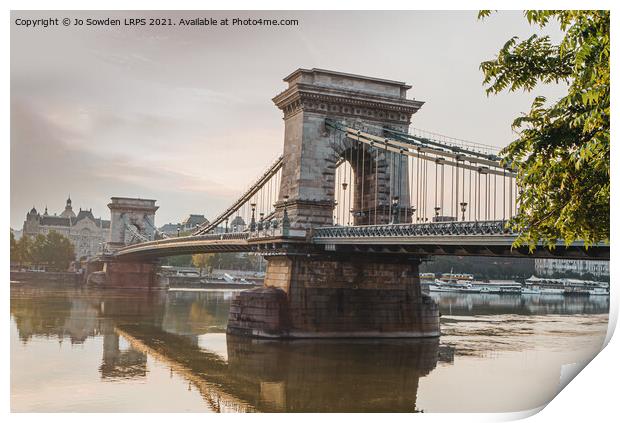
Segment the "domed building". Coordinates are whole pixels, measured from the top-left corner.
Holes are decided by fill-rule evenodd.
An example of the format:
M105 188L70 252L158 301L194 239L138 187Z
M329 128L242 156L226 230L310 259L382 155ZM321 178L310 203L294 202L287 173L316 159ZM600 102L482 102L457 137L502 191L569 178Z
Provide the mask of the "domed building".
M50 215L46 206L44 213L40 214L34 206L27 214L23 227L23 236L28 236L35 237L39 234L46 235L52 230L63 235L69 239L74 245L76 254L76 259L84 259L89 258L101 252L104 243L109 240L110 225L110 221L99 218L95 218L91 209L85 211L80 208L77 216L73 210L70 196L66 201L65 209L58 215Z

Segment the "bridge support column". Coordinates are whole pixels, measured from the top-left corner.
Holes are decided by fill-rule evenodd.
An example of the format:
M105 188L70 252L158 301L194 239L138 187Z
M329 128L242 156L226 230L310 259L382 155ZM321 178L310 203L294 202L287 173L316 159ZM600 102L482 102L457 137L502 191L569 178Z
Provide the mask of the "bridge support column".
M166 282L156 274L157 264L152 262L133 262L112 260L104 262L103 266L103 270L94 272L87 275L87 285L102 288L112 288L116 289L120 288L139 289L167 289L168 287Z
M268 258L268 264L264 287L243 291L232 301L227 333L249 336L283 338L360 337L439 337L439 311L434 301L421 292L418 270L419 260L408 258L374 257L366 256L344 257L328 256L314 257L289 255Z

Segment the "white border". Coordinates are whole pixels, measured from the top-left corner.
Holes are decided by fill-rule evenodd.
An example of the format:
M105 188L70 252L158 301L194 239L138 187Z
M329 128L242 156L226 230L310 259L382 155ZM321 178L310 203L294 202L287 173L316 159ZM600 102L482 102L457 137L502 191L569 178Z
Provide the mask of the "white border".
M82 2L75 0L43 1L21 1L9 0L3 14L2 49L5 65L2 69L4 98L2 108L5 132L10 126L10 70L6 59L10 57L10 10L184 10L344 10L353 5L359 10L391 10L407 9L430 10L495 9L509 10L562 8L567 9L612 9L612 36L619 33L613 2L596 0L587 2L571 0L557 1L534 1L530 0L493 2L472 0L467 2L436 0L429 2L417 2L398 0L367 1L361 0L354 2L327 0L302 1L264 0L260 2L246 0L211 2L195 0L177 0L173 1L153 0L147 2L114 0ZM619 347L617 339L612 339L604 350L543 411L532 417L532 421L560 420L565 422L608 421L617 416L616 408ZM469 421L474 422L511 420L526 417L533 412L498 414L463 414L387 415L343 416L328 414L319 418L358 418L373 420L422 418L427 421ZM43 415L13 414L10 418L17 421L26 421L37 419L72 421L81 421L85 419L104 422L111 418L125 420L141 418L134 414L120 414L113 417L103 414L47 414ZM3 324L0 335L5 342L2 351L5 378L2 385L4 414L10 411L9 347L8 324ZM5 133L5 140L2 144L1 165L2 181L2 198L10 199L10 167L9 134ZM612 281L610 323L607 340L611 337L617 321L618 311L618 290ZM176 418L205 420L206 416L189 414L172 415L146 415L147 419L167 420ZM276 415L232 415L224 418L240 419L290 419L288 414ZM9 307L9 285L6 279L2 304L5 318L8 323ZM9 269L8 242L1 244L3 269ZM0 214L8 229L9 225L9 207L0 207ZM617 146L612 144L612 169L617 169ZM618 233L616 213L612 212L612 238ZM615 275L617 252L612 248L611 273ZM616 191L617 175L612 173L612 197ZM616 128L618 123L617 114L612 108L612 127ZM295 419L314 420L317 416L307 415L296 415ZM612 60L616 56L616 40L612 40ZM616 98L617 84L612 86L612 98Z

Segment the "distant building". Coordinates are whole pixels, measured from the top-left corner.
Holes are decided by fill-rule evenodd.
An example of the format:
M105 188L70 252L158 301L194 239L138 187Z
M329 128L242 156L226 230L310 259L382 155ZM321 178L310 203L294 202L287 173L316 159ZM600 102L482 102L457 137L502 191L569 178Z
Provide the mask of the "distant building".
M22 236L28 236L35 237L40 234L45 235L52 231L62 234L70 240L74 246L77 259L89 258L102 251L103 244L109 239L110 221L99 218L95 218L92 213L92 209L86 210L80 209L77 215L73 212L71 199L68 197L65 208L60 215L49 215L46 207L44 213L40 214L34 206L27 214L23 225Z
M535 270L537 275L542 276L551 276L556 274L573 273L581 275L589 273L597 277L609 277L609 261L601 260L580 260L558 259L535 259Z
M178 231L182 230L181 229L181 224L179 223L168 223L158 228L158 232L162 233L168 236L176 236Z
M180 223L168 223L158 228L158 231L165 234L169 236L176 236L180 232L186 232L195 230L198 227L204 224L208 224L208 221L203 214L191 214Z
M182 223L182 230L189 231L187 230L192 230L203 224L207 223L208 225L208 220L206 219L204 215L192 214L190 214Z
M240 232L244 231L246 227L246 223L245 222L241 216L236 216L231 222L230 226L230 230L233 232Z

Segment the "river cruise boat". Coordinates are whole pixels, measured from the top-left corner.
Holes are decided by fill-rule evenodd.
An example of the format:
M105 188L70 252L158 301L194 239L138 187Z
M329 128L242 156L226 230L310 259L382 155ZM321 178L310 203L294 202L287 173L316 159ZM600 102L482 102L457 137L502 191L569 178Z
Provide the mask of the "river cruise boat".
M473 286L481 289L481 293L496 294L501 294L520 295L522 288L521 284L511 280L491 280L483 282L479 281L473 282Z
M441 292L464 293L479 293L481 292L480 288L476 288L470 283L459 282L455 283L445 282L438 281L434 284L429 285L430 292Z
M472 282L474 279L473 275L467 274L456 274L452 272L448 273L444 273L432 283L428 285L430 292L446 292L469 293L480 293L480 289L473 286Z
M449 273L443 273L438 279L438 281L443 282L453 283L458 282L473 282L475 277L471 274L459 273L455 273L451 272Z

